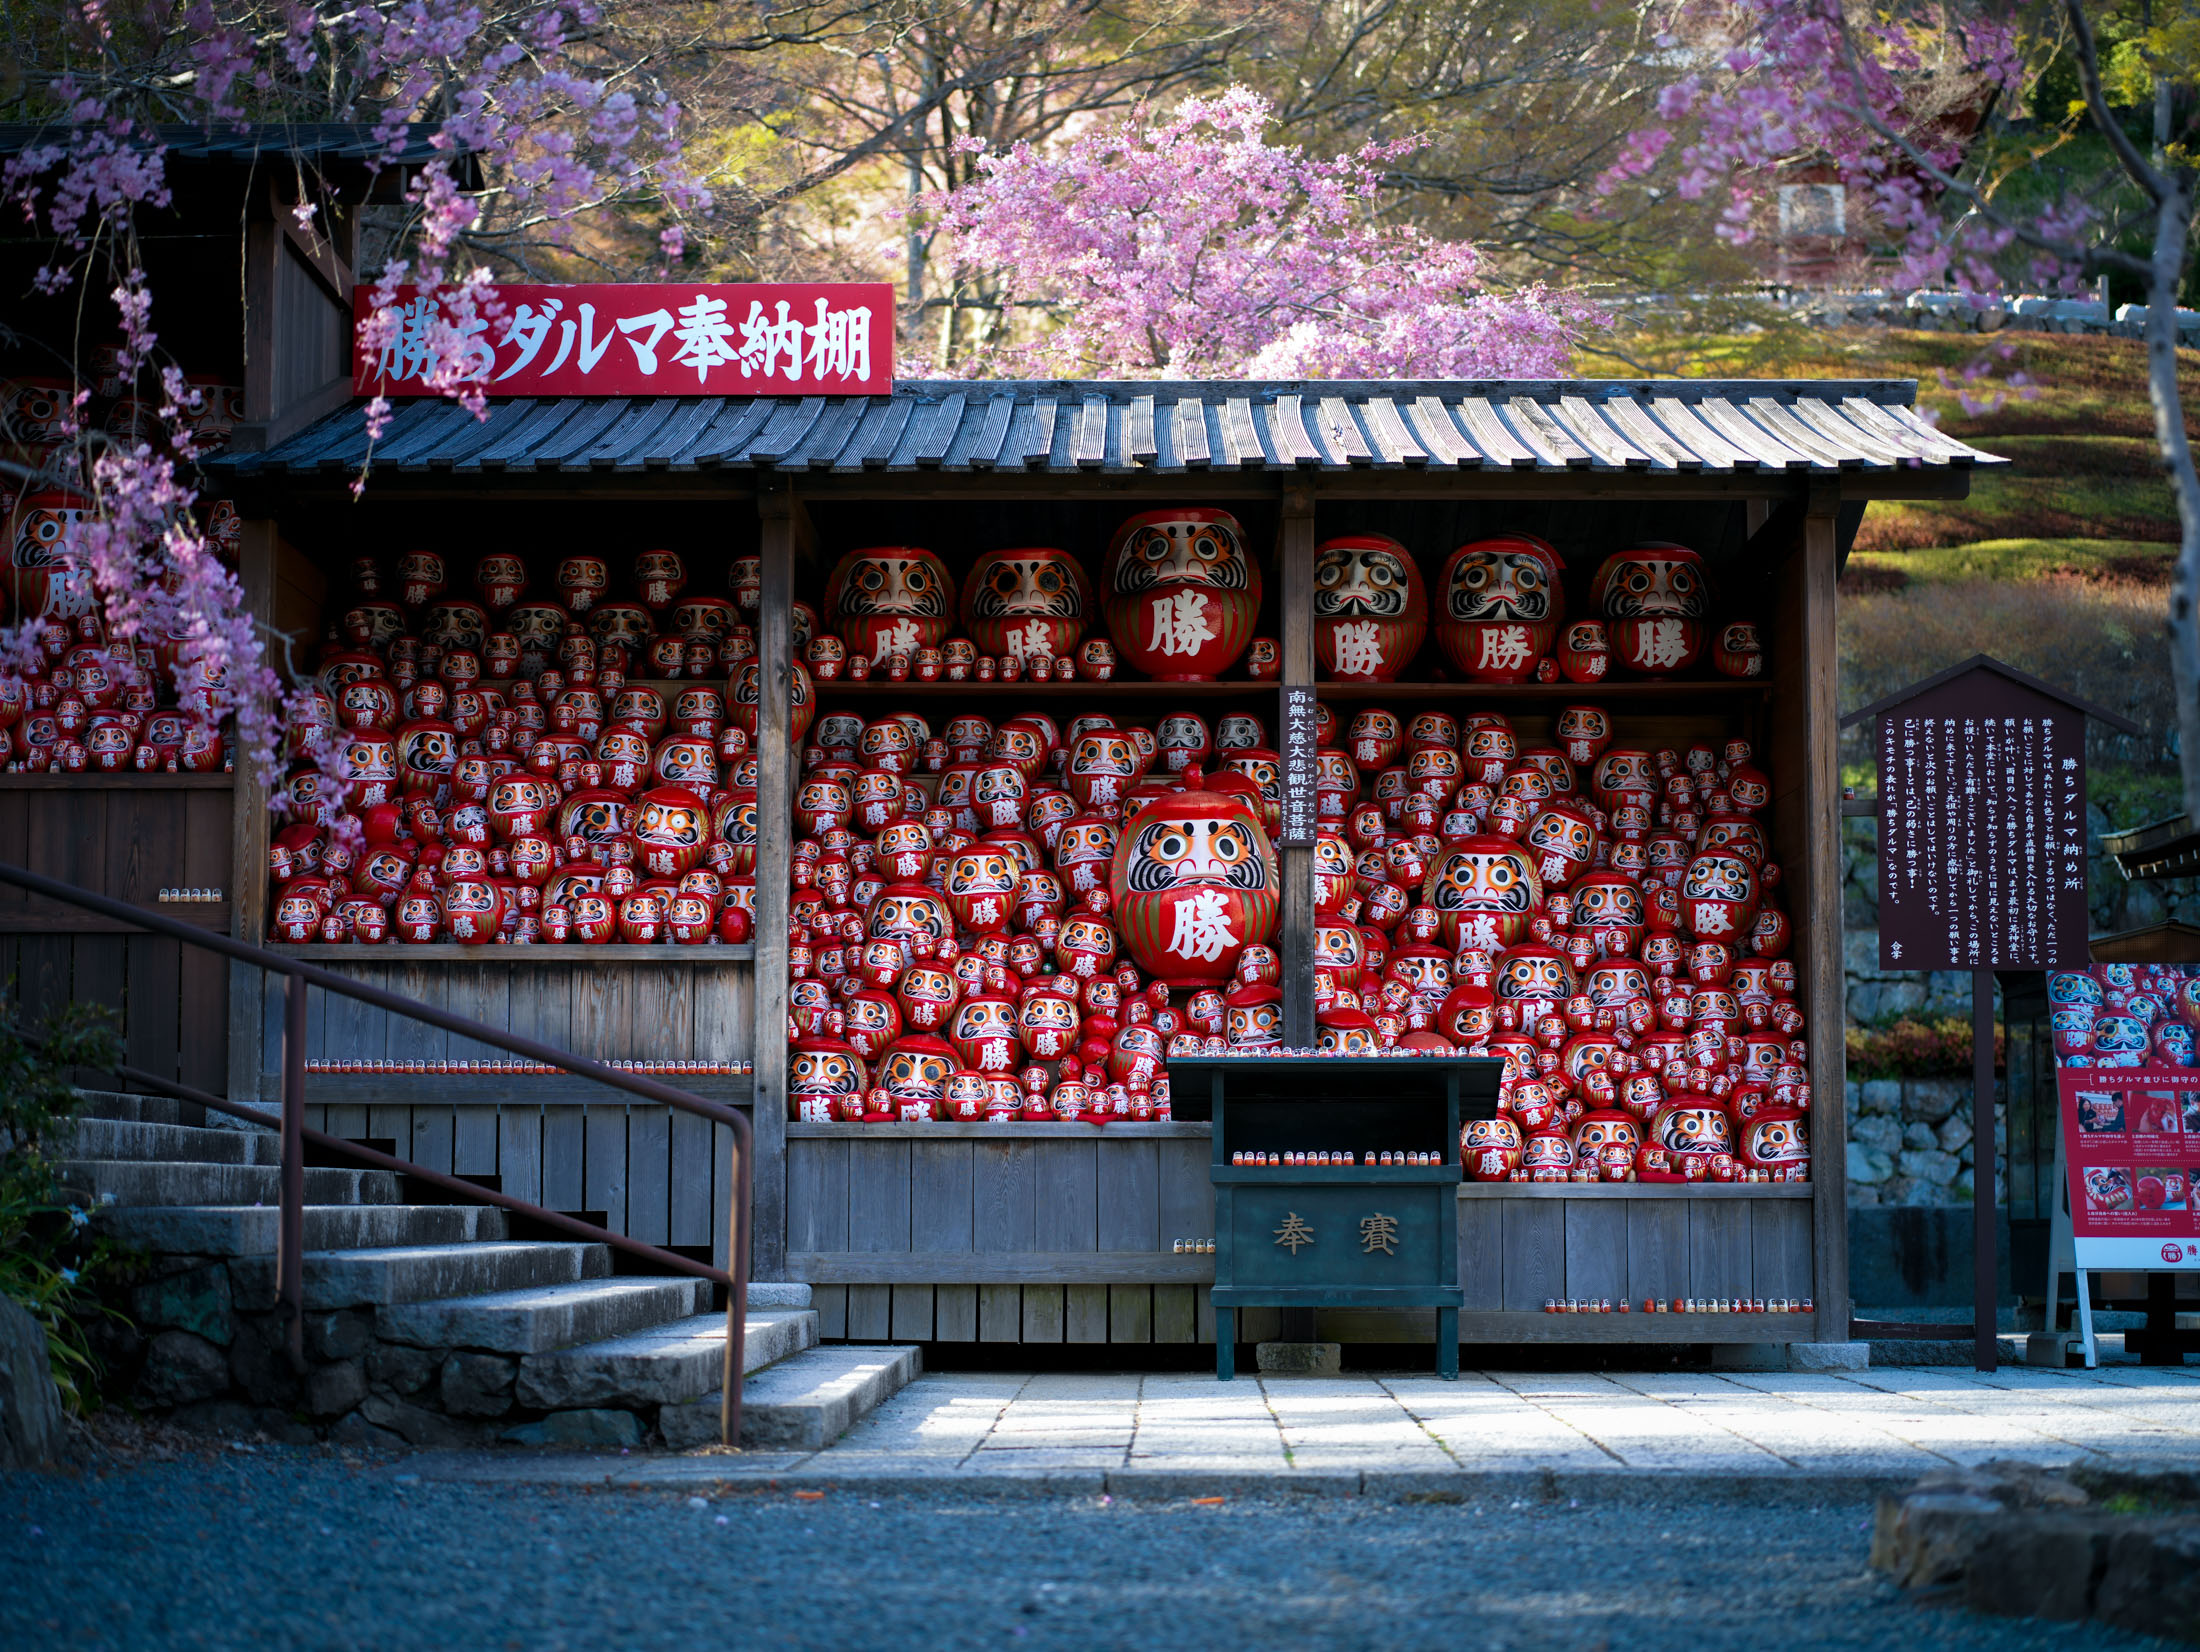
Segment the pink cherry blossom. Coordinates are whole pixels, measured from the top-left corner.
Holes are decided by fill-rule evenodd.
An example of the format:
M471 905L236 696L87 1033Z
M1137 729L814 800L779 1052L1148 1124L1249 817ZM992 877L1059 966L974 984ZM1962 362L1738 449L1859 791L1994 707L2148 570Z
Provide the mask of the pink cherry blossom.
M1106 376L1449 377L1552 376L1562 371L1576 336L1605 318L1578 296L1537 285L1500 293L1485 280L1475 248L1378 218L1375 201L1384 165L1420 146L1409 138L1322 160L1265 139L1273 114L1267 99L1239 86L1212 98L1189 98L1163 117L1143 107L1086 128L1055 148L979 152L977 182L921 198L917 208L939 227L943 258L994 326L972 351L940 366L951 372Z

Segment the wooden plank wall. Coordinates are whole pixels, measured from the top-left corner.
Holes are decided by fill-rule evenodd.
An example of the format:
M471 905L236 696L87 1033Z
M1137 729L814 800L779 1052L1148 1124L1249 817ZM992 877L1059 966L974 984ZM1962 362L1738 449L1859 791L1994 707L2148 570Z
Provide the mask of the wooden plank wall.
M226 889L230 882L233 800L226 777L10 776L0 779L0 860L92 891L227 932L228 902L161 905L161 888ZM108 1008L121 1035L126 1063L220 1095L228 1086L227 969L213 955L0 885L0 981L13 981L33 1021L71 1001Z
M464 1085L482 1100L437 1100L455 1081L435 1075L393 1075L381 1081L331 1074L329 1086L379 1088L387 1100L313 1104L316 1075L308 1076L308 1121L341 1137L392 1140L399 1155L452 1175L497 1177L501 1190L557 1210L599 1212L610 1229L673 1248L706 1248L721 1267L727 1258L729 1131L671 1109L631 1103L619 1092L573 1080L514 1081L512 1099L492 1099L488 1083ZM745 962L720 965L609 963L594 967L527 962L408 963L396 958L329 966L350 977L599 1059L750 1059L753 1024L751 967ZM331 994L309 995L308 1058L500 1059L503 1051ZM282 996L278 982L264 993L261 1087L270 1103L279 1096ZM570 1089L572 1100L538 1098L544 1085Z
M924 1139L922 1131L888 1137L797 1136L787 1141L787 1247L791 1258L875 1253L906 1280L882 1283L811 1282L826 1339L1017 1343L1212 1343L1214 1322L1208 1286L1196 1283L1016 1282L1012 1257L1028 1267L1033 1257L1170 1255L1174 1240L1210 1237L1214 1219L1206 1137L1157 1137ZM1258 1341L1275 1333L1274 1309L1241 1314L1240 1336ZM986 1280L988 1253L1002 1258L1001 1280ZM927 1267L954 1277L946 1283L925 1278Z
M1537 1314L1548 1299L1626 1299L1639 1308L1642 1299L1749 1297L1802 1299L1814 1297L1811 1199L1657 1195L1641 1197L1463 1197L1459 1204L1459 1266L1465 1294L1463 1340L1478 1316ZM1809 1316L1751 1319L1750 1328L1781 1328L1790 1340L1814 1340Z

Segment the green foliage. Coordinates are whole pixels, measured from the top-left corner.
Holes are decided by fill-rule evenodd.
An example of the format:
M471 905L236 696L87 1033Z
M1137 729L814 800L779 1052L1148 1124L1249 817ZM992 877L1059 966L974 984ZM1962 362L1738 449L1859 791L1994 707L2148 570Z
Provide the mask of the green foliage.
M39 1321L46 1334L51 1372L66 1406L80 1414L95 1405L97 1368L84 1324L93 1317L113 1314L93 1294L94 1279L116 1256L116 1246L91 1232L89 1214L64 1186L56 1160L83 1104L68 1077L75 1067L106 1069L119 1059L119 1043L103 1011L73 1003L50 1017L35 1034L28 1030L12 988L0 1002L0 1295L19 1303Z
M1853 1080L1961 1077L1973 1071L1972 1023L1966 1018L1953 1016L1922 1020L1906 1016L1865 1025L1851 1025L1844 1029L1848 1076ZM2000 1072L2004 1058L2004 1034L1998 1023L1995 1032L1995 1067Z
M2142 585L2167 585L2175 555L2175 545L2142 540L2084 537L2015 537L1962 542L1941 541L1925 549L1891 551L1859 549L1853 553L1843 573L1849 590L1900 589L1915 585L2055 579L2086 581L2124 581Z
M2183 813L2184 803L2180 778L2175 772L2120 765L2103 765L2089 768L2087 779L2087 801L2103 810L2111 831L2129 830Z

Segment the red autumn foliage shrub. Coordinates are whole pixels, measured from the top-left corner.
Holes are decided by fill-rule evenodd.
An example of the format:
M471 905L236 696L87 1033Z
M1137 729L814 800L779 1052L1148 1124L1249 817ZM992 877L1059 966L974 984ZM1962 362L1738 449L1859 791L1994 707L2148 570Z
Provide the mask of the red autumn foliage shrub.
M1972 1072L1972 1024L1967 1018L1953 1016L1922 1020L1905 1017L1883 1026L1848 1026L1845 1035L1848 1076L1853 1079L1924 1078L1963 1077ZM2001 1072L2005 1057L2005 1035L1999 1023L1995 1029L1995 1069Z

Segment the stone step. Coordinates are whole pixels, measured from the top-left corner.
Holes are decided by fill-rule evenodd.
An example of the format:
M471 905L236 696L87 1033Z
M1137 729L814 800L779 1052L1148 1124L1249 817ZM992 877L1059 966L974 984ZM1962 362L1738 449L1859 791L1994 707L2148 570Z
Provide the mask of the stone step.
M463 1348L527 1355L620 1337L696 1315L709 1306L710 1282L693 1279L614 1278L393 1305L377 1312L377 1334L382 1340L432 1348Z
M741 1446L793 1450L820 1450L921 1373L921 1350L912 1346L834 1346L812 1348L764 1369L745 1382ZM658 1420L667 1445L685 1450L718 1440L721 1394L713 1393L695 1401L662 1407Z
M412 1303L478 1296L610 1277L611 1260L608 1246L571 1242L462 1242L307 1251L304 1274L306 1307L313 1310ZM238 1262L232 1273L241 1292L271 1296L275 1288L275 1258L261 1255Z
M396 1246L444 1245L502 1241L509 1234L506 1214L492 1207L448 1205L308 1205L304 1213L304 1239L309 1252ZM123 1242L157 1254L238 1257L273 1256L278 1247L280 1210L275 1206L116 1206L96 1212L102 1228Z
M722 1386L726 1321L724 1313L704 1313L675 1323L626 1336L526 1357L520 1365L516 1392L521 1405L542 1410L602 1406L671 1405L694 1400ZM820 1320L814 1310L751 1310L745 1322L743 1373L756 1371L818 1344Z
M90 1161L150 1160L234 1164L280 1165L280 1139L271 1131L198 1128L169 1123L87 1117L78 1120L66 1151L69 1157Z
M84 1100L80 1117L152 1123L181 1124L184 1104L171 1098L100 1090L78 1090Z
M63 1184L95 1200L110 1195L118 1204L155 1206L279 1204L280 1171L278 1166L211 1163L192 1161L74 1160L61 1164ZM379 1170L309 1167L304 1172L305 1198L311 1204L397 1204L400 1197L396 1174Z

